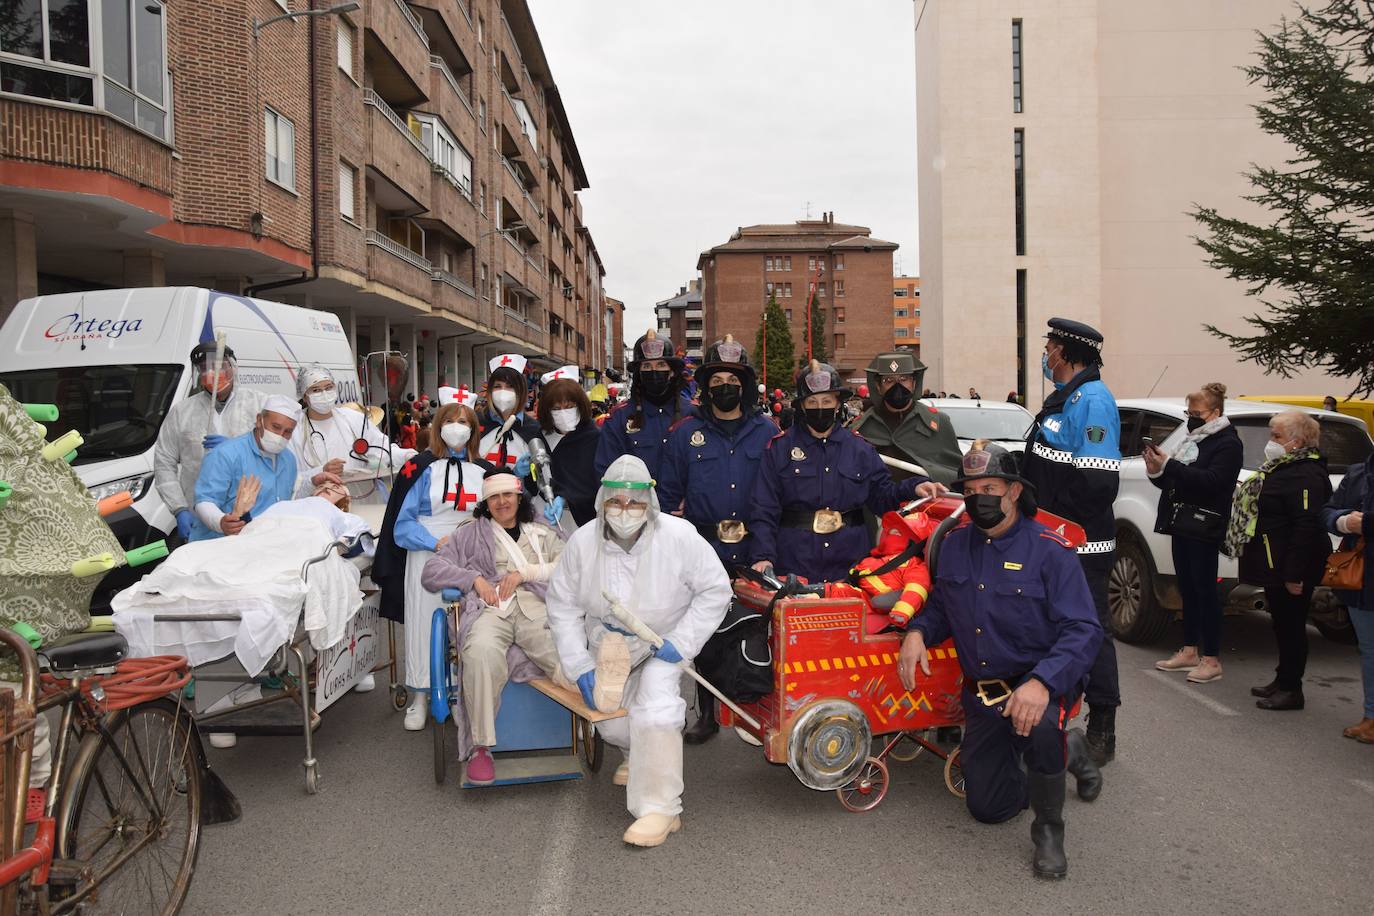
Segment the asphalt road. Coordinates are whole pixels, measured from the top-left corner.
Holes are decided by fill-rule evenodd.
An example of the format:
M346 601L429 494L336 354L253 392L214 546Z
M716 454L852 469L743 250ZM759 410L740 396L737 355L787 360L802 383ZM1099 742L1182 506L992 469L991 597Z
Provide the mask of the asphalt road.
M944 788L938 762L927 755L892 765L893 783L885 802L868 814L846 813L831 793L813 792L729 733L687 753L684 829L657 850L631 849L619 840L630 819L610 775L619 755L612 750L601 773L577 782L467 791L433 782L430 734L404 732L383 691L349 696L328 712L317 737L324 787L314 798L303 792L300 739L243 738L233 750L211 750L213 764L244 804L240 822L206 830L186 914L584 914L1011 913L1366 914L1374 911L1369 889L1374 860L1374 748L1342 738L1339 730L1361 718L1361 692L1356 650L1312 636L1305 712L1273 713L1256 709L1247 689L1270 680L1274 654L1266 615L1252 614L1226 621L1223 681L1199 687L1151 668L1175 646L1177 628L1160 647L1119 646L1125 704L1118 716L1118 759L1106 768L1104 794L1090 806L1071 796L1066 811L1070 877L1059 883L1038 882L1030 875L1029 813L996 828L977 824Z

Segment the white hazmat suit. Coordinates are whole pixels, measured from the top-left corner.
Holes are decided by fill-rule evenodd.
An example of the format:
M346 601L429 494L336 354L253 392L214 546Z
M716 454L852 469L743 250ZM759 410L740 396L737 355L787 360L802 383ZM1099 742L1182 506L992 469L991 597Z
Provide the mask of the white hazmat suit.
M162 423L154 448L155 486L163 502L174 515L180 510L193 508L195 501L195 487L206 452L202 444L205 437L211 434L232 438L253 429L266 397L262 392L242 388L235 384L229 396L211 420L210 414L210 393L203 389L173 406Z
M597 498L597 519L580 527L569 539L548 587L547 602L549 624L565 675L572 681L595 668L593 652L610 625L620 627L610 613L603 591L614 596L659 636L672 643L689 663L722 621L732 596L731 584L713 549L687 521L661 513L653 489L628 491L606 486L604 482L650 482L649 472L641 459L626 454L609 465ZM636 638L627 638L635 666L626 683L623 704L629 715L597 724L606 741L628 751L627 809L637 819L656 814L674 818L682 812L682 735L687 707L680 690L680 666L650 655L651 647ZM629 492L647 494L649 503L645 524L628 550L609 533L604 506L609 497Z

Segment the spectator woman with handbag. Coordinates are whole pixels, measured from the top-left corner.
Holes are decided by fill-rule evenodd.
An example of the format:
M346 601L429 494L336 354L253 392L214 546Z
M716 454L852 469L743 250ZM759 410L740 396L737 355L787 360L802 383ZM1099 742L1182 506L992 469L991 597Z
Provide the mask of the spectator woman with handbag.
M1187 671L1187 681L1200 684L1220 680L1223 674L1219 659L1223 608L1216 584L1220 549L1231 511L1231 494L1243 463L1243 446L1238 433L1224 414L1225 385L1213 382L1188 396L1186 428L1170 436L1161 446L1150 445L1142 452L1150 481L1161 490L1155 531L1171 537L1172 556L1183 607L1184 646L1167 659L1156 662L1155 668L1165 671Z
M1374 571L1374 496L1374 455L1370 455L1363 463L1352 465L1323 511L1327 531L1343 536L1340 555L1333 555L1328 564L1328 585L1333 571L1347 571L1346 580L1362 565L1362 574L1357 580L1361 584L1354 590L1337 590L1336 595L1346 603L1351 621L1356 630L1359 645L1364 697L1363 718L1359 723L1343 730L1343 735L1366 744L1374 744Z
M1271 617L1279 656L1274 681L1251 690L1259 708L1269 710L1300 710L1305 706L1302 683L1307 657L1307 616L1313 590L1320 583L1331 547L1321 513L1332 492L1325 459L1317 449L1321 431L1317 421L1302 411L1290 410L1275 415L1269 422L1270 438L1265 447L1266 460L1254 476L1237 486L1223 550L1229 556L1239 556L1239 577L1242 583L1262 586Z

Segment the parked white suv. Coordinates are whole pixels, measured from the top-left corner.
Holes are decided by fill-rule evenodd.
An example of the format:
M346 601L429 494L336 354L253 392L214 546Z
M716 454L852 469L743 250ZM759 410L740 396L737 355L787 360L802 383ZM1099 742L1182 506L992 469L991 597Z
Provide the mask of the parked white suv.
M934 407L947 416L953 425L961 452L966 454L976 439L990 439L1013 453L1024 450L1026 436L1034 419L1033 415L1019 404L993 400L950 398L927 398L922 401Z
M1187 418L1183 399L1128 399L1118 401L1121 424L1121 451L1120 491L1114 504L1117 543L1114 566L1109 579L1108 600L1116 636L1129 644L1156 641L1181 607L1169 537L1154 533L1160 490L1149 481L1142 456L1143 437L1159 445ZM1356 418L1319 410L1308 411L1322 428L1321 453L1326 457L1334 489L1350 464L1363 461L1374 448L1365 426ZM1269 402L1229 399L1224 409L1245 445L1243 467L1238 480L1248 479L1261 464L1270 417L1293 406ZM1355 637L1345 607L1335 600L1330 590L1318 589L1310 613L1312 621L1326 637L1353 644ZM1221 556L1218 587L1228 609L1263 608L1263 591L1237 583L1237 561Z

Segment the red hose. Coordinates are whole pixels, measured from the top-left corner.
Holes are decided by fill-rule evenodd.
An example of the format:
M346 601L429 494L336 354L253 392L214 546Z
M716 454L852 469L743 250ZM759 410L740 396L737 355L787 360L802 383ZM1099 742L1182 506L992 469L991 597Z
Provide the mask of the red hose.
M105 711L110 711L127 708L164 696L185 686L191 678L185 656L164 655L126 659L118 663L116 673L105 676L92 676L81 681L81 691L93 705ZM42 676L42 692L45 696L70 687L70 680L57 678L45 672ZM97 701L90 693L97 686L104 691L104 700Z

